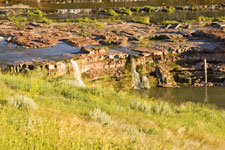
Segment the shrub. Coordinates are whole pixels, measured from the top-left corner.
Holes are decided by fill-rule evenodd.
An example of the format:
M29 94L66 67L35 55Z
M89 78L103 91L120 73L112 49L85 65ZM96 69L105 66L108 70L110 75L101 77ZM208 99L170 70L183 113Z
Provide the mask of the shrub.
M109 10L108 13L108 15L113 16L118 16L118 12L117 14L114 10Z
M150 104L148 103L150 102L144 101L135 101L131 103L130 108L136 110L143 112L149 112L147 113L152 112L152 108Z
M175 20L165 20L160 23L162 25L174 24L179 22Z
M27 110L25 111L36 110L37 108L36 103L32 100L34 99L21 95L17 95L19 96L8 97L7 100L7 104L21 110Z
M173 7L168 7L170 8L166 8L165 11L171 13L175 11L175 8Z
M112 122L111 118L107 113L103 112L99 109L95 109L95 110L89 113L89 115L90 119L91 119L100 123L104 125L108 125L112 124Z
M132 11L130 9L122 8L123 9L119 12L130 16L132 15Z
M205 21L206 21L206 18L203 16L199 16L197 19L198 22Z
M146 16L147 17L138 17L131 20L131 22L140 23L145 24L149 24L150 22L150 17Z
M153 112L156 113L163 115L166 115L171 113L172 111L172 109L170 105L166 102L167 103L160 103L156 104L151 108L153 108Z

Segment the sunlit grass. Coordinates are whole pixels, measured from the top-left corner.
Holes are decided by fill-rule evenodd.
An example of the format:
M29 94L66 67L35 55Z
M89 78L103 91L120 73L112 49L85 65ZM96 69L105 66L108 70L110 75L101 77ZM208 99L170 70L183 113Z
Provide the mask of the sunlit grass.
M4 75L0 74L0 83L1 87L0 94L0 131L1 135L0 142L0 149L86 149L142 149L189 149L220 149L224 147L225 133L224 129L225 123L225 112L217 109L211 106L205 106L200 104L186 103L176 105L170 102L164 102L157 99L142 98L123 91L116 91L111 88L99 87L93 87L77 88L61 81L69 80L69 77L46 76L36 72L32 72L26 75ZM7 98L13 95L23 95L29 97L33 100L37 107L36 111L29 111L22 109L18 109L8 104Z

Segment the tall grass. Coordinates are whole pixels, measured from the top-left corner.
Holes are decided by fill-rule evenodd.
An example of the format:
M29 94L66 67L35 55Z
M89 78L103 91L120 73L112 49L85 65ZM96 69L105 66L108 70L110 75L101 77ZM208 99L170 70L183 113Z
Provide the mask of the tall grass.
M139 150L160 149L213 149L218 150L224 147L225 133L224 129L225 123L225 111L216 109L215 107L192 103L174 104L170 102L164 102L157 99L142 98L123 91L116 91L113 89L99 86L97 87L83 87L79 88L64 84L63 80L70 80L69 77L46 76L34 73L23 75L4 75L0 74L0 83L1 87L0 94L0 149L6 150L11 149L78 149L92 149L97 150L114 149L131 150L135 149ZM36 111L23 111L7 104L7 98L13 95L27 95L34 100L38 108Z

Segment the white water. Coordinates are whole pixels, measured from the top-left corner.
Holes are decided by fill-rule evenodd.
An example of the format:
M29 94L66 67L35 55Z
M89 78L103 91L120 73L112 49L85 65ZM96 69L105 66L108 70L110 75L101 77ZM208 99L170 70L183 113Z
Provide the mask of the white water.
M148 79L146 75L143 75L141 79L140 76L138 72L136 70L136 62L135 58L131 57L131 67L132 81L134 89L146 89L150 88L149 80ZM144 59L144 64L145 62L145 57Z
M71 60L71 62L73 70L74 84L76 86L81 87L85 87L86 86L83 81L82 78L80 70L77 62L73 60Z

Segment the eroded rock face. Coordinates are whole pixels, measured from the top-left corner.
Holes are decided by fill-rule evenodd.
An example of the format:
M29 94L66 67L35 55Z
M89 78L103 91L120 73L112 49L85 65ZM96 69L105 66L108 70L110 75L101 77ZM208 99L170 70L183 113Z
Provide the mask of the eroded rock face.
M0 36L10 37L9 42L28 48L41 48L55 45L59 42L65 42L76 47L81 47L80 52L76 54L76 60L78 63L83 78L90 80L101 79L109 76L113 78L131 77L130 61L129 57L135 55L137 58L137 65L142 66L146 70L145 74L137 71L140 75L140 83L146 80L145 84L139 85L145 88L149 87L147 80L149 77L157 80L157 86L167 87L186 86L202 86L204 79L204 72L203 59L206 58L208 63L208 79L211 85L225 85L225 34L222 27L207 27L203 25L193 24L187 28L187 24L173 25L167 28L160 26L150 26L132 23L107 23L105 28L97 29L91 26L85 27L80 24L56 25L51 25L31 24L27 25L25 29L21 30L9 25L0 25ZM56 74L61 75L71 72L71 57L67 60L56 62L35 62L23 63L13 66L1 67L5 70L10 70L14 72L20 72L26 68L33 69L37 66L41 66ZM120 52L112 49L107 50L109 45L127 47L127 51ZM145 46L138 45L144 41L147 41ZM147 59L143 62L143 55Z

